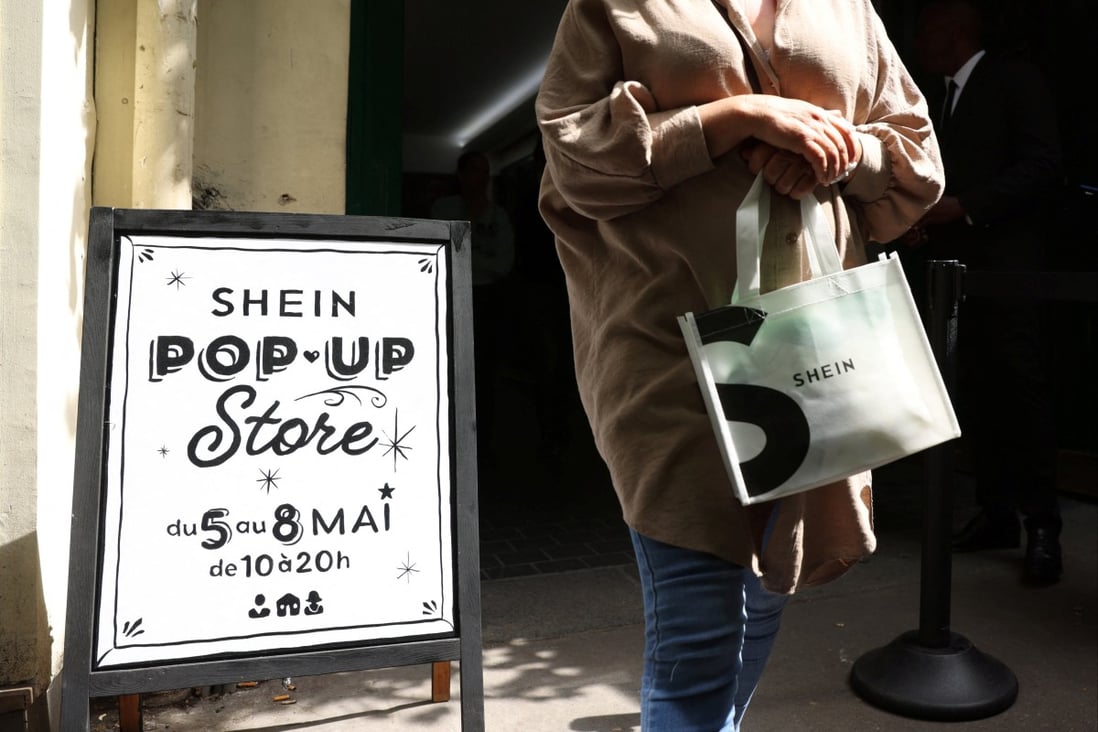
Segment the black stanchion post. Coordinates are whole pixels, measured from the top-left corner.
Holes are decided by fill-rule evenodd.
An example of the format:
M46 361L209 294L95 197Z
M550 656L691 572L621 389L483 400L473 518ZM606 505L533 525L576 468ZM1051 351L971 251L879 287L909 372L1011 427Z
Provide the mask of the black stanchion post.
M951 640L950 625L952 569L951 542L952 510L953 445L946 443L926 452L926 489L923 522L924 534L922 544L919 643L926 648L947 648ZM962 296L962 281L965 267L956 261L930 261L928 265L928 284L926 322L927 335L946 388L951 395L955 394L958 309Z
M945 721L966 721L993 716L1010 707L1018 695L1017 677L1003 663L979 651L968 639L950 629L952 490L952 443L945 443L927 451L927 478L921 575L920 629L906 632L886 646L868 652L854 663L850 679L853 691L872 705L907 717ZM927 332L946 385L952 389L956 368L957 314L961 297L964 266L955 261L929 261Z

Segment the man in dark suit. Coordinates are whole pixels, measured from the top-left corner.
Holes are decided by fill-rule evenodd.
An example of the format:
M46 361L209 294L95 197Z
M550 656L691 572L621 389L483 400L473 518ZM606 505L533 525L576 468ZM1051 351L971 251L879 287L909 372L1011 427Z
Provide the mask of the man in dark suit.
M917 227L926 235L916 253L923 259L958 259L970 270L1031 271L1043 269L1050 212L1061 186L1060 158L1054 102L1037 69L1026 63L985 52L981 41L981 18L976 6L965 0L933 0L923 10L915 46L922 67L945 78L925 91L932 111L940 115L937 129L946 175L945 194ZM1013 548L1020 546L1019 512L1025 517L1027 544L1023 567L1026 580L1045 584L1057 581L1063 571L1059 541L1061 522L1056 490L1056 442L1054 410L1043 360L1039 303L971 297L962 304L958 319L959 399L962 427L972 451L981 511L954 538L955 552Z

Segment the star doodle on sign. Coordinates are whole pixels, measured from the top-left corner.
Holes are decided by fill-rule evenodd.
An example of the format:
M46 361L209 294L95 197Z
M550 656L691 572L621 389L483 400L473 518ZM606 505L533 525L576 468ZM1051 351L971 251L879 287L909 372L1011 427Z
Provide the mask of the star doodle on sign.
M262 477L256 481L262 484L260 488L262 490L266 490L269 495L271 488L278 488L277 481L279 480L278 473L278 468L273 471L269 470L264 471L260 470Z
M415 425L402 434L399 433L399 410L395 410L394 419L394 433L392 437L384 433L389 442L382 443L387 449L382 455L393 454L394 472L397 467L397 456L401 457L407 460L406 450L411 450L411 447L403 444L403 440L415 429Z
M417 573L420 571L415 568L416 565L410 561L410 554L406 554L406 561L397 569L401 572L397 575L397 580L404 579L410 584L411 577L413 573Z
M383 488L378 489L382 499L391 499L394 491L396 487L390 487L388 483L386 483Z
M185 279L191 279L183 273L173 270L170 277L166 278L168 286L176 285L177 290L182 286L186 285Z
M166 455L171 451L165 446L161 446L157 451L161 456L162 458L166 458Z

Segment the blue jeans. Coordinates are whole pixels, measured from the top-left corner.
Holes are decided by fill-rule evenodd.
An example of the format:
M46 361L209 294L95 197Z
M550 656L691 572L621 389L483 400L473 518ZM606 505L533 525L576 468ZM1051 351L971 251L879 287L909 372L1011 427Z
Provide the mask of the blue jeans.
M752 571L711 555L665 544L631 531L643 593L646 625L644 666L641 691L642 732L738 732L743 717L760 678L776 636L787 597L766 591Z

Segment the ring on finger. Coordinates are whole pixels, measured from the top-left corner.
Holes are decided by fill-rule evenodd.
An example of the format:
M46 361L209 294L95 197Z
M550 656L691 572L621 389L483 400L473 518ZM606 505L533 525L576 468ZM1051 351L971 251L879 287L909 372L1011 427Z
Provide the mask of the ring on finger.
M831 181L831 185L847 181L857 167L857 162L850 162L841 174Z

